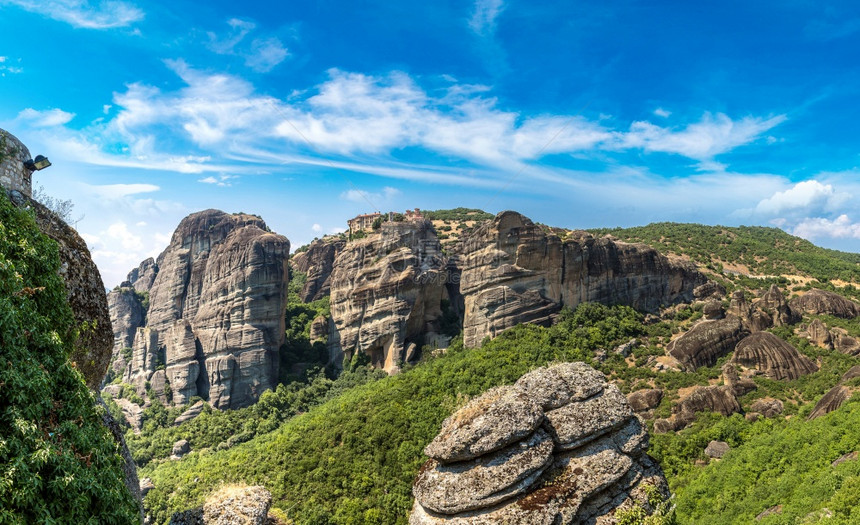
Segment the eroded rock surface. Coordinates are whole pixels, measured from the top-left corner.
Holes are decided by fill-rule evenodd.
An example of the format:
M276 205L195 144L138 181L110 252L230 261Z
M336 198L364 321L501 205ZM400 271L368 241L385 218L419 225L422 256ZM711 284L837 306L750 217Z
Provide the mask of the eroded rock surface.
M563 239L552 233L546 233L537 225L519 213L506 211L479 227L457 247L456 265L461 269L460 292L464 299L464 341L467 346L478 346L486 336L493 337L507 329L522 323L550 324L562 306L574 307L583 302L627 305L643 311L655 312L662 306L692 300L694 288L705 283L706 279L692 265L676 259L669 259L645 245L617 242L607 237L596 238L582 231Z
M823 396L816 404L806 420L812 420L838 409L846 401L851 397L852 391L849 387L842 385L836 385Z
M207 525L265 525L272 499L271 493L262 486L241 487L233 486L226 486L209 496L203 506L203 522Z
M325 238L311 242L306 251L294 254L291 261L291 266L295 269L306 274L306 281L299 295L300 299L304 302L314 301L329 295L331 287L331 276L336 258L346 245L346 241L342 239L333 239Z
M659 419L655 421L654 426L655 432L663 433L682 429L694 421L697 413L702 412L717 412L724 416L728 416L734 413L741 412L741 407L731 386L727 385L701 386L697 387L686 397L673 407L673 415L667 419Z
M144 290L148 275L155 274L149 293L149 307L146 326L136 330L131 361L123 374L123 381L133 384L143 397L147 381L163 401L184 404L193 396L200 396L216 408L238 408L253 403L262 392L273 387L277 378L278 350L284 339L284 308L286 303L289 242L285 237L270 232L262 219L253 215L229 214L215 210L208 210L187 216L177 228L169 245L154 264L142 263L135 282Z
M379 231L363 239L350 242L337 256L331 278L331 312L333 329L329 339L330 363L341 367L344 356L351 357L360 352L367 354L373 365L395 374L405 359L407 346L422 337L431 338L440 331L439 320L442 314L442 300L448 297L445 285L447 280L446 259L442 254L438 239L429 221L384 222Z
M828 348L832 348L832 337L830 332L825 325L820 319L817 318L810 322L807 328L807 334L811 342L821 347Z
M711 366L717 363L718 358L732 351L735 347L748 333L744 328L739 318L731 315L723 319L701 321L679 337L670 342L667 348L669 354L680 362L686 371L693 371L702 366Z
M774 380L793 380L807 374L816 372L818 368L815 362L799 352L790 344L770 332L757 332L745 338L737 344L732 362L745 367L757 370Z
M860 305L834 292L818 289L812 289L804 294L791 300L790 304L792 309L805 314L813 315L826 314L848 319L856 317L860 314Z
M455 421L476 421L481 413L506 411L500 407L491 408L492 403L505 403L515 390L527 398L539 400L533 408L543 425L504 448L469 460L444 464L432 457L421 469L412 491L416 498L410 518L410 524L455 524L462 525L495 524L544 524L615 523L613 516L617 508L638 504L647 509L644 485L652 485L666 497L668 488L659 467L644 452L648 445L647 431L631 410L624 397L597 372L581 363L566 363L536 370L524 376L514 385L500 390L491 390L453 415L443 424L443 432ZM487 430L498 432L505 442L510 433L508 427L488 425ZM457 449L471 448L469 443L461 442ZM479 434L478 440L485 440L483 432ZM547 393L548 387L558 391Z

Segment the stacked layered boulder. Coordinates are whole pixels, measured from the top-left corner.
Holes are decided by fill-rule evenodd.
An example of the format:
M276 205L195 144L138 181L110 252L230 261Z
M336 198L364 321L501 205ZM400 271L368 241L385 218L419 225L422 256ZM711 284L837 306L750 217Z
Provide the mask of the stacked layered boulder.
M333 328L329 336L330 362L337 367L357 353L368 354L373 365L390 373L398 372L401 362L408 360L407 348L417 341L432 339L439 331L438 321L442 313L442 300L448 297L445 285L447 280L446 265L438 239L429 221L384 222L378 233L347 244L337 257L331 277L331 312Z
M618 389L605 381L602 374L582 363L565 363L536 370L524 376L514 385L495 388L476 398L445 421L439 434L424 450L430 458L420 470L413 488L415 501L410 519L412 525L441 524L470 525L500 523L558 524L591 523L611 524L616 509L639 505L648 512L644 484L655 486L665 497L668 491L661 469L644 451L648 445L647 432Z
M690 263L665 257L646 245L622 243L608 237L596 238L584 232L575 232L563 240L556 234L547 232L519 213L506 211L481 226L458 246L455 263L461 273L459 293L464 297L464 341L467 346L478 346L485 336L494 337L504 330L522 323L549 324L562 306L574 307L583 302L627 305L642 311L655 312L661 307L680 302L691 302L694 288L706 283L706 279Z
M285 237L270 232L264 221L256 216L207 210L187 216L177 228L169 245L154 264L147 260L130 275L135 281L123 284L150 295L145 326L135 327L131 359L123 373L123 381L130 383L143 395L148 384L162 400L182 405L198 395L216 408L238 408L253 403L263 391L274 387L278 370L278 350L284 340L284 310L287 296L289 243ZM117 346L128 344L125 326L117 334ZM121 294L133 298L138 295L120 290Z

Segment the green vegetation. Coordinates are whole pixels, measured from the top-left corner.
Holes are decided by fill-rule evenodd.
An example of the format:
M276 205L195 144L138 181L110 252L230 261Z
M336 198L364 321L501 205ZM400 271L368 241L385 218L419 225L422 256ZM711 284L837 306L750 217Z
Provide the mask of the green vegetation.
M608 348L641 333L640 315L629 308L583 305L574 312L564 312L558 324L549 329L525 324L508 331L478 349L465 349L460 342L454 342L445 355L405 369L401 374L343 390L341 394L299 416L291 418L275 430L228 450L195 453L179 462L154 462L144 468L141 475L152 477L157 487L147 497L147 503L160 524L173 512L197 505L221 482L262 483L273 492L275 507L283 510L298 524L357 523L404 524L411 504L411 484L423 458L421 451L437 432L443 419L472 397L496 385L510 383L529 370L548 362L588 359L597 348ZM367 368L358 365L355 372Z
M688 256L692 259L719 272L724 270L724 264L733 263L743 265L755 274L776 276L797 274L810 276L824 283L836 278L848 282L860 283L860 254L841 252L818 247L803 239L792 236L777 228L708 226L696 224L654 223L640 227L590 230L595 235L609 234L623 241L645 243L664 253L674 253Z
M692 472L688 482L678 487L676 500L679 519L682 523L720 524L753 523L756 515L777 504L782 506L781 512L761 519L762 524L816 523L826 514L833 514L826 522L836 524L860 523L860 509L857 499L860 488L860 460L848 461L837 466L831 466L832 462L847 453L860 450L860 403L851 400L839 410L810 422L797 418L780 422L764 420L752 425L746 424L744 445L731 451L718 462Z
M65 287L58 273L60 262L56 244L40 233L32 216L12 206L4 192L0 190L0 348L2 352L0 371L0 523L22 524L39 523L134 523L137 518L137 507L123 483L122 463L117 444L101 421L101 411L79 372L67 361L78 330L66 299Z
M475 209L459 207L454 209L427 211L421 212L424 217L429 220L437 220L449 222L482 221L493 219L494 215L479 209Z

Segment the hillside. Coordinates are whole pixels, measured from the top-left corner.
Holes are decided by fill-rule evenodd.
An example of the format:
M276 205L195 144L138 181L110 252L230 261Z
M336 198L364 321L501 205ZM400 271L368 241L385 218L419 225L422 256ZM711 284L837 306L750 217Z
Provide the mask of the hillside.
M804 239L790 235L777 228L742 226L738 227L711 226L665 222L639 227L588 230L597 235L609 235L626 242L640 242L651 246L665 254L674 254L686 256L712 271L730 276L757 276L784 277L797 276L815 279L823 283L832 282L842 285L860 282L860 254L842 252L819 247Z

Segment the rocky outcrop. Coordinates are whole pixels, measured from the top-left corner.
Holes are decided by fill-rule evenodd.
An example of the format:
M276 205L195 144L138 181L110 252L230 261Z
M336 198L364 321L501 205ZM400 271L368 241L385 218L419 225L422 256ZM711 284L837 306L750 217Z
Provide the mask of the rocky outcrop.
M825 314L843 318L851 319L860 315L860 305L836 293L819 289L812 289L804 294L791 300L790 304L792 309L803 314L814 315Z
M140 265L129 273L127 277L127 282L138 292L148 292L153 285L158 272L158 266L153 258L150 257L140 263Z
M784 409L784 405L782 401L778 399L759 399L750 406L750 411L760 414L765 417L771 418L783 413Z
M810 322L806 330L810 341L819 346L825 348L832 348L832 337L830 332L820 319L817 318Z
M691 264L675 259L670 260L646 245L621 243L607 237L596 238L584 232L577 232L563 240L553 233L545 233L540 227L519 213L506 211L480 226L457 246L455 262L460 272L460 292L464 300L464 341L467 346L478 346L486 336L492 337L509 328L522 323L549 324L562 306L574 307L583 302L627 305L643 311L655 312L662 306L692 300L694 288L705 283L706 279Z
M74 348L69 358L84 377L89 388L96 391L106 374L112 353L114 336L109 316L107 300L102 279L85 242L76 231L42 204L20 193L12 193L10 197L14 204L20 208L31 209L41 232L57 242L61 263L60 273L65 283L68 301L78 326L82 327Z
M827 414L839 408L846 401L851 397L852 391L849 387L842 385L836 385L823 396L816 404L812 411L807 418L807 420L812 420Z
M207 525L231 525L235 524L250 525L265 525L272 499L271 493L262 486L241 487L237 486L225 486L208 497L203 507L203 522Z
M132 348L136 331L145 324L146 311L143 306L139 296L135 293L135 289L130 287L122 287L112 290L107 296L110 319L113 330L113 354L112 367L121 374L128 364L125 359L123 349Z
M329 337L330 364L341 366L345 355L348 359L359 352L369 355L372 365L394 374L406 357L406 349L409 344L426 338L430 339L441 330L438 321L442 314L442 301L448 297L445 285L447 280L446 260L442 255L440 245L430 221L383 222L379 232L349 243L337 257L331 277L331 304L332 330Z
M693 289L693 297L698 300L716 299L719 300L726 296L726 289L721 285L713 281L707 281L707 282Z
M156 272L149 294L149 307L146 326L136 331L131 362L126 369L123 380L135 386L140 394L144 394L147 381L160 397L175 404L185 404L192 396L199 396L216 408L238 408L253 403L263 391L274 387L277 376L278 350L284 339L284 310L286 302L289 241L284 237L270 232L262 219L253 215L229 214L215 210L208 210L187 216L177 228L168 247L159 257L154 266L144 262L138 270L137 284L144 276Z
M782 326L797 323L800 319L799 314L791 308L780 289L774 284L762 297L750 303L746 298L742 290L735 291L732 295L729 313L740 319L747 330L751 332L758 332L774 326Z
M334 266L334 262L337 256L346 246L346 241L338 238L324 238L312 242L307 250L294 254L291 261L292 268L306 274L306 281L299 295L300 299L304 302L308 302L320 299L330 294L331 282L331 276Z
M800 353L790 344L770 332L757 332L745 338L737 344L732 362L743 367L754 369L775 380L793 380L807 374L816 372L819 368L812 360Z
M616 387L607 383L600 373L581 363L568 363L536 370L522 377L515 385L494 389L475 399L444 422L440 434L424 451L431 458L420 470L413 488L415 501L410 518L410 524L447 524L470 525L497 523L561 524L596 523L614 523L615 510L638 503L648 512L644 485L653 485L666 497L667 486L659 467L644 452L648 444L647 432Z
M704 451L706 456L713 458L719 459L723 457L730 449L728 443L722 441L712 440L708 444Z
M735 347L748 333L744 328L739 318L731 316L722 319L701 321L684 334L670 342L667 348L669 354L680 362L683 368L688 371L693 371L700 367L714 365L720 357L732 351Z
M644 412L656 408L662 400L663 396L663 390L659 389L645 389L628 394L627 399L632 409L636 412Z
M841 353L855 356L860 354L860 341L840 331L842 329L835 329L831 334L834 348Z
M654 431L663 433L682 429L694 421L698 412L715 412L727 417L734 413L741 412L741 408L731 386L726 385L718 386L697 387L686 397L673 407L673 415L667 419L659 419L654 422Z

